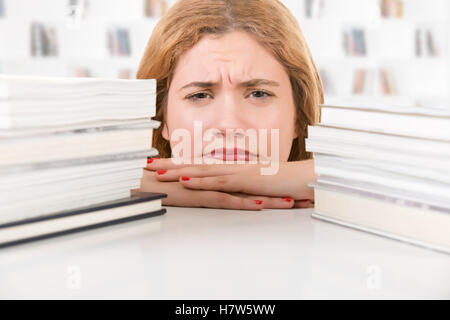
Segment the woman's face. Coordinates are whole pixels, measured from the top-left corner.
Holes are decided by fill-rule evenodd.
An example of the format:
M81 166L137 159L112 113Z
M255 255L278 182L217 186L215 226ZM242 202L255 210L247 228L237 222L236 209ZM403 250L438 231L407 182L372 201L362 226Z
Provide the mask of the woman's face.
M234 131L234 138L227 134L227 129L257 130L268 129L267 146L270 154L276 147L280 161L287 161L295 134L295 109L289 77L283 67L272 54L256 41L249 33L236 31L227 34L219 38L209 35L202 38L194 47L182 54L177 63L169 90L166 118L166 125L163 131L163 137L168 141L175 130L181 128L188 130L194 138L194 121L201 121L202 134L207 130L214 133L216 139L223 139L225 148L225 139L233 139L239 136L238 131ZM200 148L191 148L192 157L218 157L216 152L205 151L206 143ZM270 129L279 129L279 141L271 141ZM226 154L235 153L236 149L223 149ZM247 142L246 151L254 150L249 148ZM172 150L176 142L171 141Z

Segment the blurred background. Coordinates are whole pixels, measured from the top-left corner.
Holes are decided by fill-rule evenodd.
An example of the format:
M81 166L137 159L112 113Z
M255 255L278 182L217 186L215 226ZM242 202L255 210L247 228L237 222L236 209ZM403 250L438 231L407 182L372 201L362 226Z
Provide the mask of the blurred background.
M281 0L297 18L310 46L324 84L327 103L357 102L446 107L450 89L449 76L450 72L448 42L450 35L449 23L450 5L449 0ZM141 57L148 39L160 16L165 13L176 0L0 0L0 73L54 76L73 76L119 78L134 78Z

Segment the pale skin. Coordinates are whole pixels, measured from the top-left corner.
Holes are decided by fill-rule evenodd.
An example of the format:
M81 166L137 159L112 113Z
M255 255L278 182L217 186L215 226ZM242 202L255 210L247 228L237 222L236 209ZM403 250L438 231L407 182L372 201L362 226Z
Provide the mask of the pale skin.
M280 164L278 173L274 175L261 175L260 170L261 164L176 164L170 159L154 159L144 171L140 191L168 193L168 197L162 201L164 205L173 206L221 208L227 209L258 210L265 208L277 208L308 207L314 198L313 190L307 184L315 179L313 160L287 162L293 140L296 136L295 129L295 108L289 76L277 59L248 33L241 31L234 31L220 37L205 36L193 47L180 56L169 88L166 121L163 131L163 138L169 141L173 131L179 128L185 128L193 134L193 120L201 120L204 131L210 129L215 130L217 137L225 137L226 129L279 129L279 139L278 148ZM205 157L204 151L192 149L192 157Z

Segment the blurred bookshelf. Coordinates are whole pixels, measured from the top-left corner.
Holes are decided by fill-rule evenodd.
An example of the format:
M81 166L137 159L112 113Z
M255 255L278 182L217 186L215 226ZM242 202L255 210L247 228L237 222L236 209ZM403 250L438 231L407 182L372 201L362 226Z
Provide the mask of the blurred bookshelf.
M450 4L447 0L281 0L297 18L307 40L319 69L326 93L326 103L353 101L363 103L367 101L394 104L438 104L447 100L450 90L450 54L448 49ZM152 31L158 20L176 0L0 0L0 73L58 76L82 76L116 78L134 78L139 62Z
M0 73L57 76L80 76L114 78L134 78L139 62L151 33L158 20L176 0L0 0Z
M397 105L447 105L447 98L450 91L450 57L448 48L450 4L447 0L327 0L304 0L297 5L298 19L319 69L326 93L326 103L379 103Z

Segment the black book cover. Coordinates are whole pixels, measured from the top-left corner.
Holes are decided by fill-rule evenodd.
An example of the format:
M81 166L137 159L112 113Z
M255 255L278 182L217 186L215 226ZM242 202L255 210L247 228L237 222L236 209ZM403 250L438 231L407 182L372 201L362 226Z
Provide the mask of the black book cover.
M7 223L0 225L0 232L9 228L30 225L34 223L42 222L79 215L86 215L100 211L107 210L139 204L145 202L153 201L167 197L167 194L157 193L135 193L129 197L75 209L31 218ZM46 239L58 236L110 226L122 223L129 222L156 216L163 215L166 211L166 209L162 208L159 210L132 215L122 218L110 220L104 222L82 226L50 233L44 233L40 235L31 237L27 237L17 240L0 243L0 248L2 248L25 243L33 241Z

